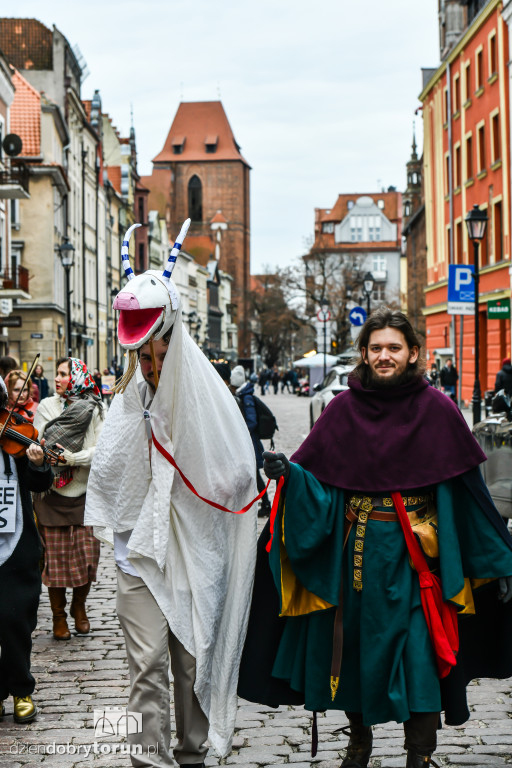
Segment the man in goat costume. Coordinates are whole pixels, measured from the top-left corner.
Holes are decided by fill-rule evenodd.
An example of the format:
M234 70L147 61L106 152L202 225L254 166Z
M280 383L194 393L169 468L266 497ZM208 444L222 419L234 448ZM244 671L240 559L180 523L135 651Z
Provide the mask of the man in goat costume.
M97 537L113 541L118 573L117 609L125 637L130 670L131 690L128 710L143 713L143 732L127 736L130 743L142 745L142 755L132 755L133 766L172 766L170 750L169 651L173 676L177 743L173 754L179 765L203 766L207 736L218 755L225 756L230 750L236 714L236 683L252 588L256 538L256 513L254 509L235 515L256 496L253 447L244 420L229 390L183 327L179 296L170 275L190 220L186 220L163 274L150 270L134 278L128 259L129 228L123 243L122 259L129 282L116 297L113 308L120 310L118 329L120 343L129 350L127 367L108 414L91 469L85 515L86 525L94 525ZM230 510L220 511L194 495L168 458L173 459L200 496Z

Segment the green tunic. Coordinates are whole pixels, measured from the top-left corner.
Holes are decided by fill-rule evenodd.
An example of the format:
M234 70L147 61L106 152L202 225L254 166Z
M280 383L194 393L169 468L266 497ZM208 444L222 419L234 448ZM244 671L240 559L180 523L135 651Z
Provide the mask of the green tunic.
M292 464L284 502L281 506L270 556L270 564L278 592L282 596L282 554L284 547L295 577L307 590L333 606L338 604L341 574L344 580L344 634L343 657L339 687L335 699L331 701L330 674L335 607L329 607L287 619L272 674L287 681L293 689L304 692L306 709L321 711L328 709L362 712L365 724L408 720L411 712L441 711L440 687L435 659L422 609L417 573L411 568L402 531L399 522L368 520L364 542L363 589L359 593L352 588L352 576L355 527L351 531L344 555L343 538L345 500L343 490L322 483L298 465ZM512 574L512 551L497 534L462 481L456 478L436 486L439 539L439 564L445 600L453 598L464 589L464 578L483 579Z

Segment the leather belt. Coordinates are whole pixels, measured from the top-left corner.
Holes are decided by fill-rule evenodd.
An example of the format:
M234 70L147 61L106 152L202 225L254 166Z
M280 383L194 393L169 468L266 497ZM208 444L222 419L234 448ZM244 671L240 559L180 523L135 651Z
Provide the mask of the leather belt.
M368 515L368 519L372 519L384 521L394 521L398 522L398 517L395 511L386 511L372 510ZM353 523L358 521L358 514L350 507L348 507L345 515L345 519Z

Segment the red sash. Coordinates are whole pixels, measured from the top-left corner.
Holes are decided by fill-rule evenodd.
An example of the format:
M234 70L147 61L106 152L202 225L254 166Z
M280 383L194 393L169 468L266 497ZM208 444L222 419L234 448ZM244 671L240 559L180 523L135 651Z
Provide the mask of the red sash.
M429 633L435 654L440 679L446 677L457 662L456 657L459 647L457 611L455 606L443 600L440 579L429 570L426 560L414 534L400 493L395 492L391 494L404 535L409 554L419 577L420 590L423 609Z
M158 441L152 430L152 439L154 444L157 449L177 471L188 489L201 500L207 504L217 509L225 512L229 512L233 514L243 514L257 501L262 498L270 483L270 479L265 488L250 502L243 508L241 510L233 511L223 506L200 495L179 467L172 456L164 448Z

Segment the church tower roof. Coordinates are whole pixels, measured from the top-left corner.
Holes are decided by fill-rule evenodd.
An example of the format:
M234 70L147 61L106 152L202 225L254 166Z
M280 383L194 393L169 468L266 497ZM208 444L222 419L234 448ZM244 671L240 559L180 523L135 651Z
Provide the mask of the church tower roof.
M211 161L237 160L249 165L241 154L222 104L219 100L209 102L181 102L175 116L162 150L153 160L155 164L172 162Z

